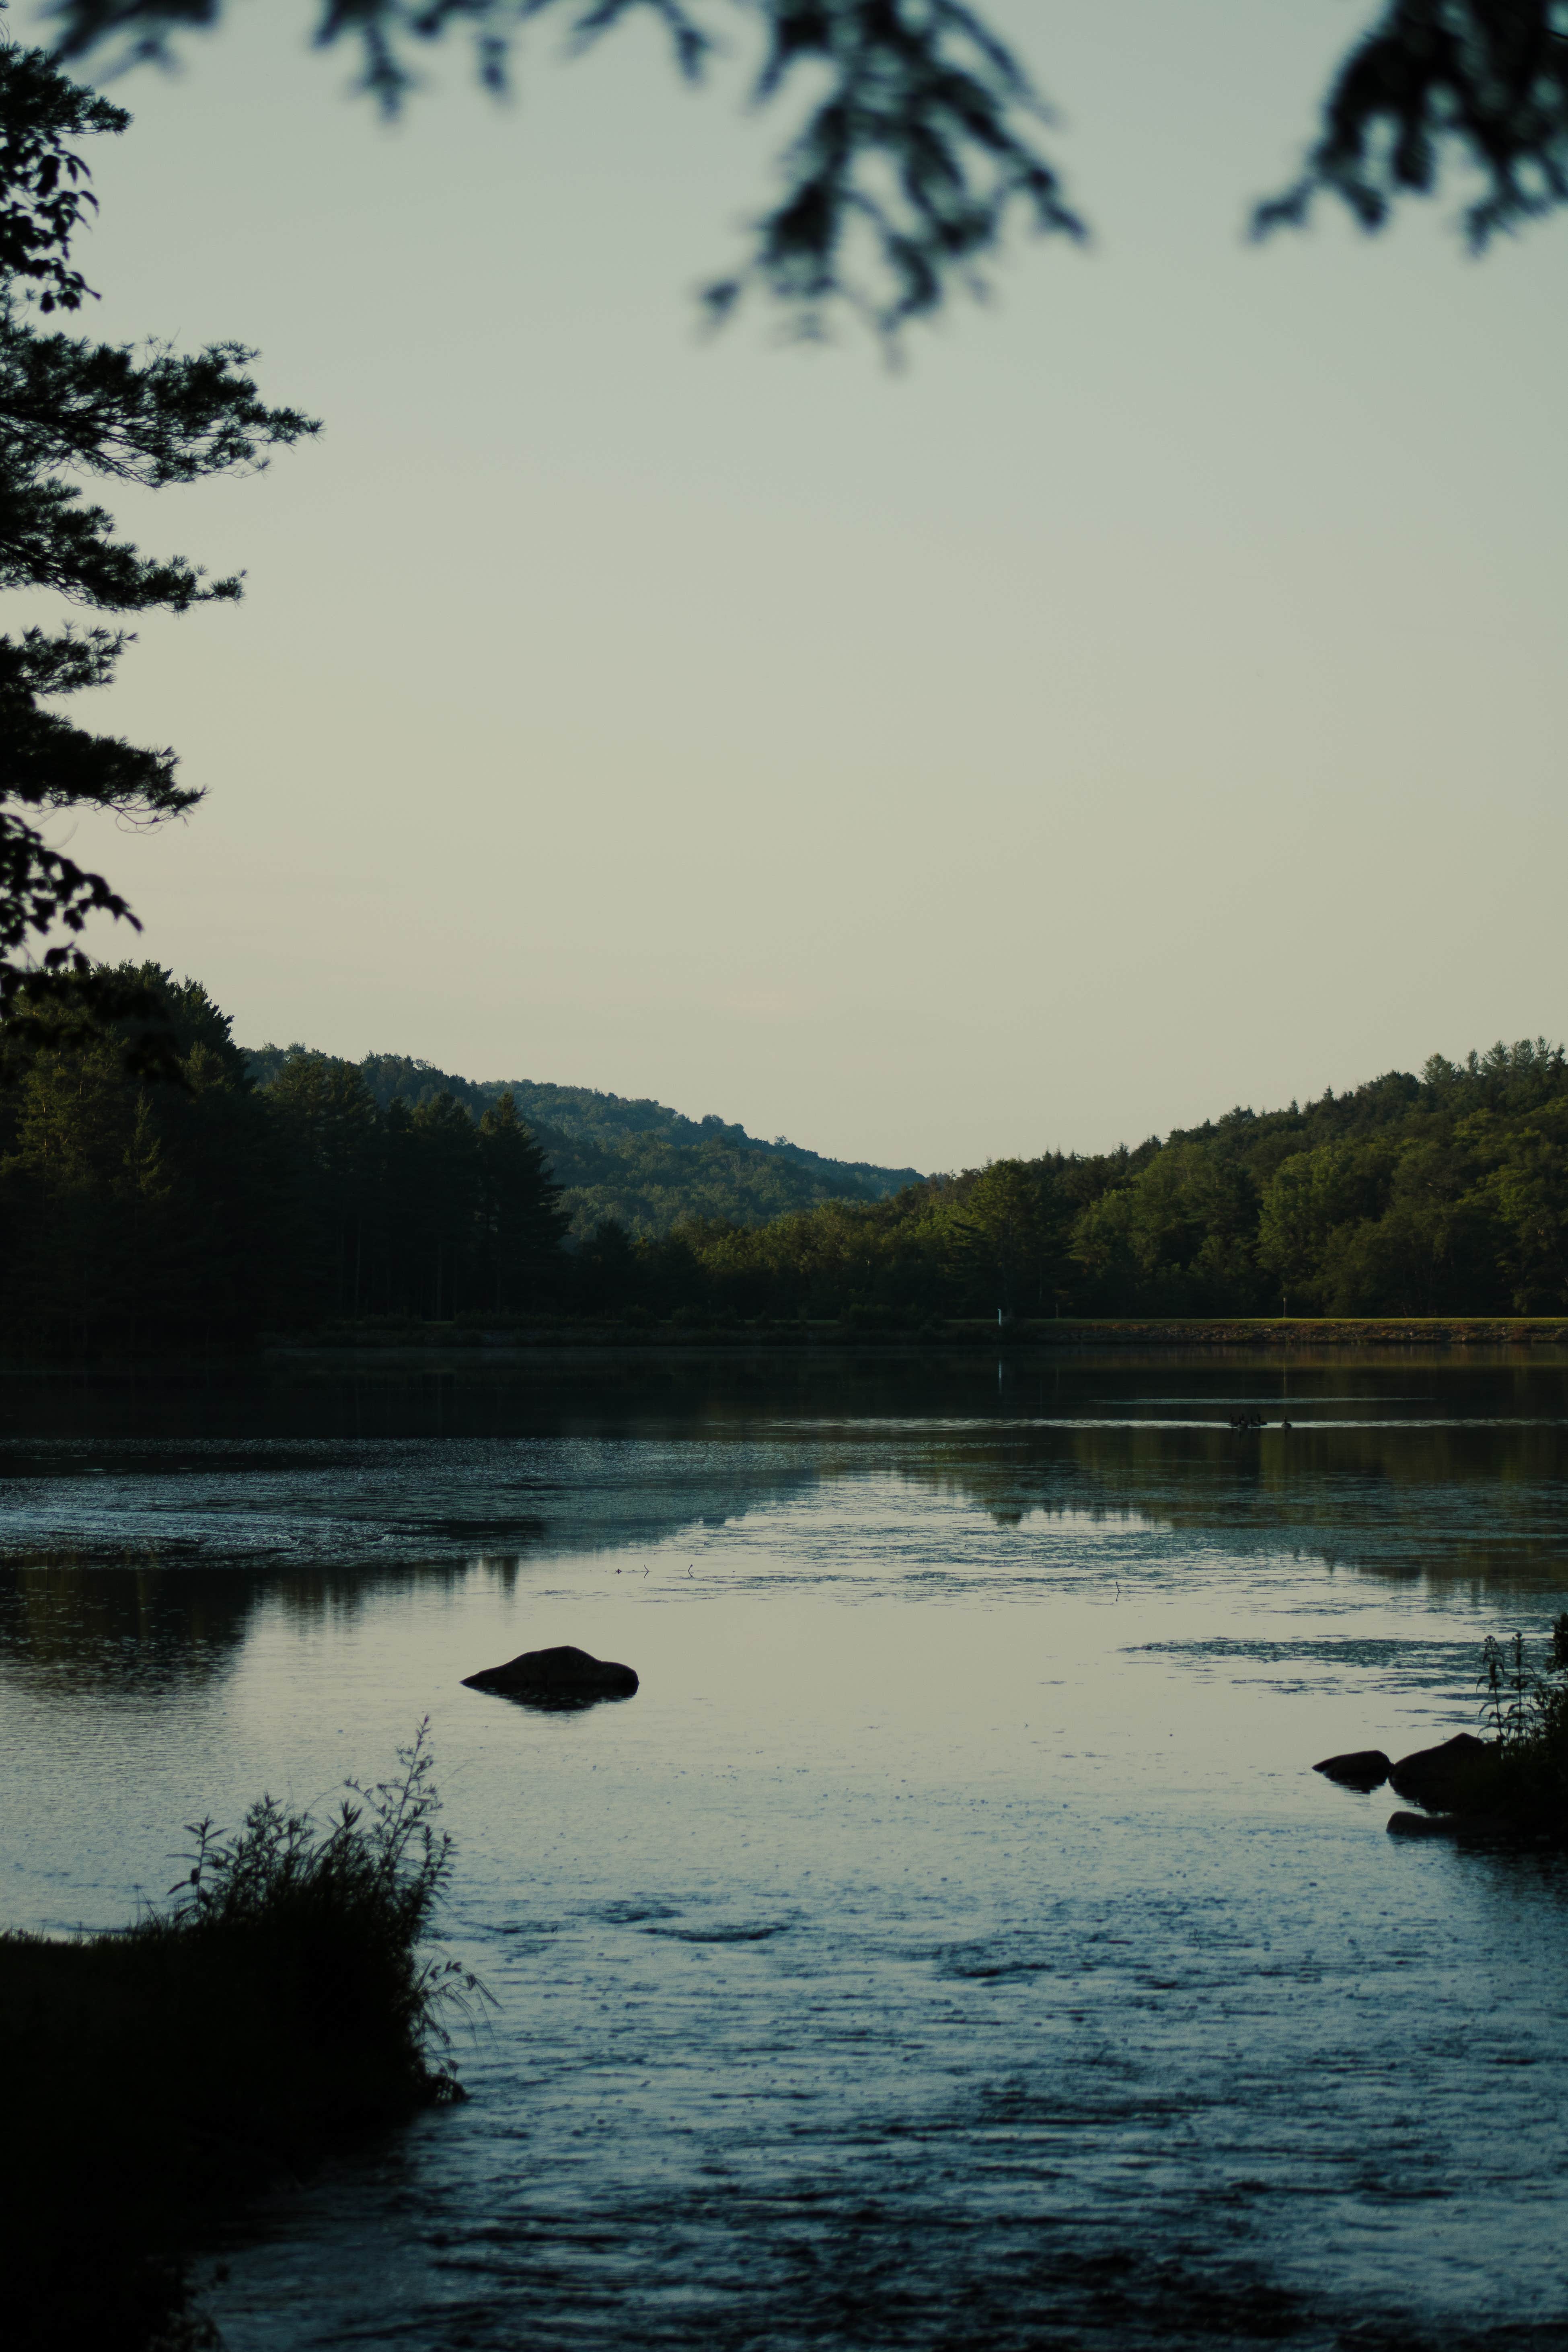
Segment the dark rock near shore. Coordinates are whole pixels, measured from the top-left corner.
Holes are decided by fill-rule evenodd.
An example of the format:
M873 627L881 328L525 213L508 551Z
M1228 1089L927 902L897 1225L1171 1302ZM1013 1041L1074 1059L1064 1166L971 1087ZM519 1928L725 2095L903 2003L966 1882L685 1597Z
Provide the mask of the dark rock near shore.
M1454 1837L1458 1825L1451 1817L1444 1816L1436 1817L1407 1811L1395 1811L1386 1824L1387 1834L1394 1837L1422 1839Z
M1390 1759L1381 1750L1350 1751L1318 1762L1312 1769L1336 1783L1367 1793L1384 1785L1391 1772Z
M1447 1839L1465 1847L1495 1847L1502 1844L1511 1849L1561 1847L1562 1842L1507 1813L1468 1808L1459 1811L1430 1814L1405 1811L1393 1813L1385 1825L1389 1835L1404 1838Z
M496 1693L527 1704L555 1707L581 1707L605 1700L627 1698L636 1694L639 1680L635 1671L625 1664L602 1661L570 1644L522 1654L501 1665L463 1678L465 1686Z
M1394 1764L1388 1776L1395 1793L1433 1811L1484 1811L1493 1798L1499 1755L1496 1746L1464 1732L1436 1747L1415 1752Z

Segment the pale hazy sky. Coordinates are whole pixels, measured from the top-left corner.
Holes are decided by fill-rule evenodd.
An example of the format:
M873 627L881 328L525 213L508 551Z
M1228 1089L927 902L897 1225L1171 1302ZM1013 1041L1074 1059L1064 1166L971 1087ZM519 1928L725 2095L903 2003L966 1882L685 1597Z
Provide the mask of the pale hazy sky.
M1092 252L1021 243L988 310L960 305L891 377L868 348L776 349L760 313L708 344L694 334L690 289L731 256L779 128L744 117L734 84L682 91L646 26L564 68L534 39L510 110L473 93L459 47L398 129L342 97L347 63L306 52L303 13L268 0L190 50L182 76L138 72L113 86L138 121L92 154L103 216L85 252L97 332L255 342L268 394L315 409L327 433L258 479L119 502L144 545L249 572L245 604L146 625L95 721L178 750L212 797L187 824L133 838L84 824L74 843L132 896L152 956L206 981L247 1042L300 1037L335 1051L405 1050L475 1076L521 1076L649 1095L839 1154L933 1167L1113 1142L1563 1024L1564 670L1568 222L1470 262L1431 205L1370 243L1336 221L1256 250L1240 235L1247 203L1290 175L1327 67L1368 10L1347 0L1016 0L1004 15L1066 120L1056 150L1099 235Z

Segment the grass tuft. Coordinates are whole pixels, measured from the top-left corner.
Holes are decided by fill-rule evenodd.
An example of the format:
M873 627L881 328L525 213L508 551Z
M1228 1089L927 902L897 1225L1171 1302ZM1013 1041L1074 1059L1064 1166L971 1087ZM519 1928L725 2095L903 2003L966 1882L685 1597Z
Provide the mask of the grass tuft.
M1498 1747L1498 1761L1488 1808L1510 1825L1568 1845L1568 1614L1554 1619L1545 1664L1538 1667L1529 1660L1521 1634L1505 1643L1489 1636L1483 1651L1484 1716Z
M421 1949L452 1866L452 1842L435 1826L438 1809L427 1723L398 1755L398 1773L367 1789L355 1782L326 1823L262 1797L232 1838L195 1822L189 1871L168 1898L122 1931L59 1940L0 1935L0 2053L11 2126L0 2145L0 2231L11 2339L42 2352L132 2352L211 2340L188 2303L185 2261L191 2249L257 2191L300 2176L329 2151L461 2095L452 2064L449 2018L473 2013L485 1990L457 1961Z

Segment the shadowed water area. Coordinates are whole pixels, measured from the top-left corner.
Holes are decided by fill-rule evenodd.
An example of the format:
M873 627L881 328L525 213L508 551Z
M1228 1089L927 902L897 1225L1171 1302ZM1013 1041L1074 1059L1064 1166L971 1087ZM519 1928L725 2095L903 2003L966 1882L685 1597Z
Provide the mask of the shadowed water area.
M1544 1628L1568 1602L1568 1357L1544 1350L1368 1359L670 1359L160 1383L8 1379L0 1387L0 1917L40 1928L112 1924L178 1874L182 1822L234 1818L256 1792L326 1804L343 1773L374 1774L428 1713L458 1864L445 1938L500 2002L458 2061L473 2097L270 2205L205 2297L231 2352L318 2347L855 2347L1568 2346L1568 1864L1530 1854L1386 1836L1392 1797L1334 1789L1308 1768L1338 1748L1412 1748L1476 1724L1481 1635ZM578 1713L540 1712L460 1686L475 1669L562 1642L637 1667L639 1695Z

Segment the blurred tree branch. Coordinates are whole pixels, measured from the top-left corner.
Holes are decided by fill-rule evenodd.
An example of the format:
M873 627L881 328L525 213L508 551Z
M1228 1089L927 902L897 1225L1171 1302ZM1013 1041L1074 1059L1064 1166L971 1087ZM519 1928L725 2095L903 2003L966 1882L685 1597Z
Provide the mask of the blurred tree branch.
M805 83L821 89L780 159L781 194L754 224L750 251L737 267L702 289L710 318L725 318L751 289L774 297L798 334L818 335L831 310L847 306L884 335L936 309L955 278L980 290L979 265L1016 214L1038 231L1082 238L1083 225L1066 202L1058 174L1037 143L1049 114L1014 54L962 0L742 0L764 44L752 94L761 106ZM718 48L712 0L321 0L316 46L358 47L360 88L393 115L416 85L418 51L456 28L470 33L479 80L498 94L508 89L512 48L520 30L542 16L563 26L573 51L587 49L635 16L653 16L668 36L678 72L700 81ZM169 59L179 36L217 23L223 0L58 0L60 58L103 57L110 67Z
M1394 0L1343 61L1323 102L1323 128L1297 184L1255 212L1256 233L1304 222L1318 194L1337 195L1369 232L1384 226L1399 197L1433 194L1446 168L1471 168L1485 184L1463 215L1469 243L1479 251L1499 230L1512 229L1568 202L1568 11L1559 0Z
M835 310L848 308L885 337L937 309L955 286L984 290L983 262L1016 219L1038 232L1082 240L1087 231L1040 140L1051 119L1020 59L963 0L734 0L761 29L764 55L751 94L759 106L803 87L817 92L779 159L780 193L753 222L749 252L702 292L709 317L721 320L752 290L774 299L795 334L819 335ZM1479 170L1486 186L1464 216L1472 246L1568 200L1568 8L1563 0L1390 0L1339 68L1322 103L1322 127L1298 183L1254 211L1255 234L1304 223L1319 193L1336 194L1368 231L1382 226L1400 196L1433 193L1446 167ZM358 50L360 87L390 115L417 85L419 55L452 31L468 34L480 82L503 92L519 33L541 16L562 25L574 51L591 47L635 15L652 16L668 35L678 72L700 80L719 46L712 17L723 0L321 0L315 45ZM180 37L217 25L225 0L53 0L60 58L169 62Z

